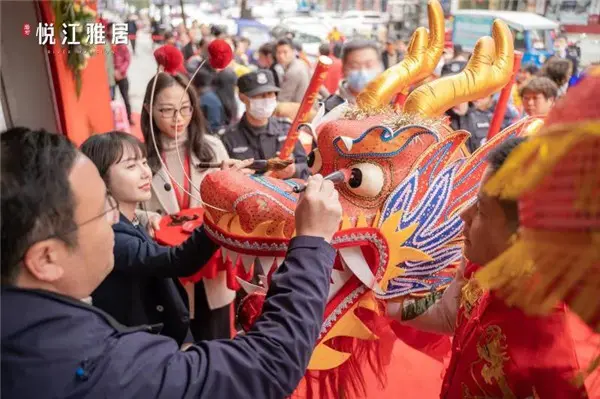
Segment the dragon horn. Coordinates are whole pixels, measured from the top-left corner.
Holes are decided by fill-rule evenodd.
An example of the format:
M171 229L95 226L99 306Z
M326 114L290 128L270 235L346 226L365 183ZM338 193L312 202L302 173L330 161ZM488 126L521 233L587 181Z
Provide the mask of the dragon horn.
M443 52L444 46L445 24L443 10L438 0L430 0L428 3L429 37L425 28L421 27L416 30L411 39L406 56L402 62L386 70L369 83L357 97L357 105L363 109L371 108L389 104L395 94L401 91L413 83L423 80L431 74L437 65Z
M493 39L488 36L483 37L478 40L471 58L463 71L456 75L439 79L419 87L412 92L405 101L404 112L430 117L439 116L453 106L487 96L499 90L507 84L511 77L514 59L514 48L512 35L507 25L500 20L495 20L492 29L492 35Z

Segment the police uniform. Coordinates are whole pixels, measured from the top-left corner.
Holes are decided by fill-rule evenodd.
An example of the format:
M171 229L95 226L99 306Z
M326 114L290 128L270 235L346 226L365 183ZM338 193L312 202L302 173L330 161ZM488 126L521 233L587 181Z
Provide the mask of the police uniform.
M291 125L288 120L271 116L266 126L259 127L253 126L247 121L245 113L239 123L227 129L222 139L230 158L243 160L251 158L258 159L268 159L276 157L286 138ZM238 83L239 92L251 97L270 92L279 93L280 89L275 85L273 74L268 70L260 70L245 75L239 78ZM296 170L294 177L305 178L309 177L309 171L306 154L299 140L294 147L293 156L295 160Z

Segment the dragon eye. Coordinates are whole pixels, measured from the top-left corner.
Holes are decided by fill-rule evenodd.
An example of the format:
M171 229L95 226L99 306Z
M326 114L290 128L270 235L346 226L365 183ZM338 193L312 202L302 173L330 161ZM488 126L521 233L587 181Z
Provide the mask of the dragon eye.
M322 167L322 158L320 154L318 149L315 149L309 154L307 159L307 163L311 170L312 174L315 174L319 173Z
M349 180L347 183L347 187L354 193L361 196L371 197L375 197L381 193L385 180L384 172L379 166L369 163L361 163L353 166L351 170L351 175Z

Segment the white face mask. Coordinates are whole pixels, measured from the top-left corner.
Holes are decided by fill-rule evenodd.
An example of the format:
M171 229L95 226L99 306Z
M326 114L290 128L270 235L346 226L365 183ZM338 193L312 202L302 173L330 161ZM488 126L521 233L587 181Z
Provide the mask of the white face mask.
M248 111L253 118L260 119L264 119L268 118L272 115L275 110L277 106L277 101L275 97L270 98L250 99L250 106Z

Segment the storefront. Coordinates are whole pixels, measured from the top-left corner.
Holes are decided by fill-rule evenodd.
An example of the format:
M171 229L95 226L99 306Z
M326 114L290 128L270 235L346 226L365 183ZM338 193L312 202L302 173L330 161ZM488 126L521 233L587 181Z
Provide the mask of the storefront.
M67 54L58 39L54 45L40 45L37 28L39 23L54 24L54 16L50 1L2 1L0 5L0 23L2 36L0 85L0 127L24 126L35 129L43 128L47 130L64 134L78 144L94 133L102 132L114 129L103 53L94 54L81 72L82 88L78 97L75 88L75 83L72 70L66 65ZM86 2L90 7L95 8L95 2Z

